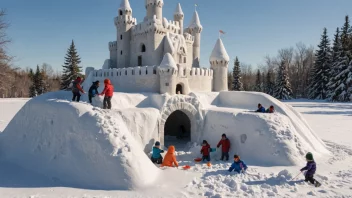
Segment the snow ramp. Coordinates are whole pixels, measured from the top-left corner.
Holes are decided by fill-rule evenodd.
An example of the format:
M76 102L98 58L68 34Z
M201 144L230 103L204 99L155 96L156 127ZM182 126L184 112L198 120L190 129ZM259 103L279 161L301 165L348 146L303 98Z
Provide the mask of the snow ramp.
M125 190L151 185L159 174L159 169L154 166L144 152L146 143L153 139L153 131L157 122L158 110L151 108L134 110L126 108L126 113L115 111L105 111L87 104L66 101L71 97L71 92L54 92L37 97L27 102L23 108L19 111L2 134L0 134L0 155L3 161L19 165L28 170L38 173L61 183L66 186L82 188ZM144 133L152 130L142 138L139 133ZM132 128L134 133L130 132Z

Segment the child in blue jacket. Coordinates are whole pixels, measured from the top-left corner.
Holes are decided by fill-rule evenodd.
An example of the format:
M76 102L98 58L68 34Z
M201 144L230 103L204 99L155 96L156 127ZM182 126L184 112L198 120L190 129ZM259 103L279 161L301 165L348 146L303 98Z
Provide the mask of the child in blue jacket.
M234 155L234 162L231 166L228 171L231 172L233 170L237 172L238 173L245 172L247 169L248 168L246 164L241 159L240 161L240 156L238 155Z
M161 150L160 147L160 143L158 140L155 144L154 148L153 146L151 161L154 163L158 164L162 164L162 163L163 158L160 153L164 153L164 150Z
M316 164L313 157L312 153L308 152L306 155L306 159L307 163L305 167L304 167L299 171L306 171L305 174L305 182L309 182L308 181L314 185L316 186L314 187L319 187L321 184L317 181L314 179L314 175L316 171Z

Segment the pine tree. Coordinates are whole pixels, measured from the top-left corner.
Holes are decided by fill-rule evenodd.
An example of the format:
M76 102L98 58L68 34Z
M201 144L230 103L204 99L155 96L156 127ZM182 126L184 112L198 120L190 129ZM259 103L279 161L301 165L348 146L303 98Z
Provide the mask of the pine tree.
M270 95L273 96L274 92L275 84L273 81L273 74L272 70L268 70L266 77L265 88L265 92Z
M316 60L311 75L314 75L310 78L312 79L309 91L309 98L312 99L326 99L328 96L328 88L327 86L329 82L330 77L331 65L331 56L330 41L327 34L327 30L328 29L324 28L324 31L321 37L321 41L317 48L319 48L316 52L315 57L316 55Z
M31 84L29 88L29 97L32 97L30 98L37 96L37 95L34 79L34 74L32 69L30 69L29 73L29 77L31 80Z
M240 63L237 57L236 58L234 63L233 74L233 85L232 83L233 90L238 91L242 91L243 89L243 84L242 82Z
M336 49L334 50L335 60L333 64L334 71L336 72L332 79L329 83L330 89L329 100L334 101L338 101L345 102L351 100L352 92L351 88L352 84L352 63L351 65L352 57L352 51L349 47L350 40L349 39L351 35L351 27L349 23L349 18L346 16L344 25L341 30L340 41L336 45Z
M70 48L69 48L65 58L65 63L63 66L63 73L61 83L61 89L64 90L68 88L71 82L77 78L79 76L80 76L79 72L81 72L81 67L78 65L81 63L80 58L75 48L74 41L72 41Z
M38 64L37 66L36 73L34 75L34 84L36 91L37 95L41 95L41 94L45 93L45 88L44 88L45 86L43 76L41 70L40 71Z
M349 18L348 14L345 18L345 22L341 30L341 41L342 47L345 52L349 58L350 59L352 59L352 49L350 48L352 44L351 45L352 28L350 24Z
M330 76L330 80L327 86L328 86L328 100L332 101L334 100L333 97L335 93L336 85L337 81L336 76L339 74L338 61L340 54L340 50L342 50L341 45L340 36L340 32L339 28L337 28L334 38L332 50L331 63Z
M277 80L275 87L274 97L278 99L287 100L291 99L292 97L292 91L291 86L289 82L289 80L287 68L285 62L286 61L282 61L280 65L278 73Z
M259 69L258 68L256 76L255 91L260 92L262 92L262 88L261 90L262 86L261 73Z

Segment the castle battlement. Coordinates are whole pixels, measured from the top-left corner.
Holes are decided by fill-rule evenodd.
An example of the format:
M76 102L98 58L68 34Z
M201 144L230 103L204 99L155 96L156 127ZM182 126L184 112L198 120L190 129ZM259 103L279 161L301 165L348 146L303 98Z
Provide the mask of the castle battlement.
M117 78L121 76L152 76L157 74L157 66L144 66L142 67L135 67L121 68L115 69L117 68L110 69L106 69L94 70L93 77L112 78Z
M128 24L132 25L136 25L137 23L137 19L129 15L121 15L114 18L114 20L115 26L118 27L120 25Z
M192 68L190 71L190 76L208 76L213 77L213 70L208 68Z
M117 41L112 41L114 42L109 42L109 51L116 51L117 49Z

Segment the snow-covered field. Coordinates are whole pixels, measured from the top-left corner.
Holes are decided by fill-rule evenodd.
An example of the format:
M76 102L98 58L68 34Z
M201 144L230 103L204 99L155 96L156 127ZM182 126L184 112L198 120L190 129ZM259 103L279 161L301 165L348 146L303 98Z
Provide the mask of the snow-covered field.
M290 181L306 163L303 157L301 166L272 167L268 166L251 166L245 176L226 172L231 163L225 163L215 160L218 156L212 156L213 161L211 168L204 164L196 164L191 160L199 153L199 147L192 145L176 145L177 151L177 158L181 166L190 165L191 169L186 171L180 170L164 170L154 186L136 191L104 191L59 187L52 178L48 179L45 175L39 175L8 163L1 161L2 154L0 149L0 197L29 197L33 198L42 197L124 197L128 198L143 197L260 197L309 197L313 196L320 197L352 197L352 114L352 103L332 103L301 101L291 101L287 103L300 112L312 128L323 140L333 155L317 161L318 167L316 177L323 185L317 188L303 182L302 176ZM26 101L21 99L0 99L0 131L4 130L8 123Z

